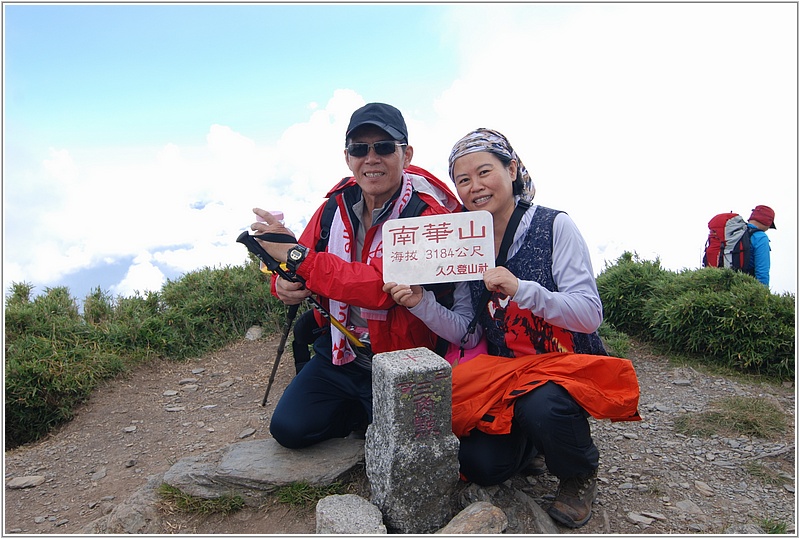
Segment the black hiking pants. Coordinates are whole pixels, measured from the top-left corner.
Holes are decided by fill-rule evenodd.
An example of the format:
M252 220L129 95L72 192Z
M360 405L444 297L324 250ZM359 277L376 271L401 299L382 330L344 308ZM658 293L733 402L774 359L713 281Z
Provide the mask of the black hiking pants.
M510 434L490 435L475 429L467 436L460 439L459 459L461 472L467 480L484 486L500 484L525 467L536 454L543 454L549 471L560 479L590 475L598 466L599 452L592 439L586 411L574 400L564 388L552 382L548 382L515 400L515 410Z

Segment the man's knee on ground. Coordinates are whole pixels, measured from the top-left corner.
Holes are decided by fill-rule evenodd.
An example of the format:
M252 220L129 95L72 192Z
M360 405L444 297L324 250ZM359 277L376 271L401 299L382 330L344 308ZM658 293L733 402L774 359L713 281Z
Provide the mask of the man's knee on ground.
M281 417L276 417L274 414L269 428L272 436L281 446L291 449L298 449L310 445L306 438L306 433L301 430L296 422L292 421L281 420Z

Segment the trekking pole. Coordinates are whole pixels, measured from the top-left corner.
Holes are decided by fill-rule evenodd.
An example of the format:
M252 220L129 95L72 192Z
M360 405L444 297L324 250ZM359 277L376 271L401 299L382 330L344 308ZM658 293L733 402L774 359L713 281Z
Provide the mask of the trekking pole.
M267 399L275 379L277 369L284 351L288 336L297 313L298 312L299 304L295 304L290 306L288 311L284 330L280 341L270 377L268 383L261 405L262 407L266 406Z
M246 230L238 236L236 241L246 246L248 250L261 260L271 272L274 272L289 282L304 282L301 278L295 275L287 273L281 266L279 262L270 256L266 251L255 239L259 236L250 235ZM262 406L266 406L267 398L273 384L292 324L298 310L299 304L289 306L285 327L283 332L265 394L262 401ZM312 296L305 298L333 325L339 329L357 348L366 348L365 344L361 342L358 338L337 320Z

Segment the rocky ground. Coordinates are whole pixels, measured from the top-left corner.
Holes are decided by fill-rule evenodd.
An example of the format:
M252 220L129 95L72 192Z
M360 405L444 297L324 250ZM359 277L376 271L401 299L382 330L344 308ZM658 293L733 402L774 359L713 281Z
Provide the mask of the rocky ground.
M269 437L268 421L275 402L294 373L290 348L286 352L266 407L260 406L277 347L277 336L252 341L244 340L215 353L183 363L155 361L101 387L78 412L74 420L40 442L5 452L4 533L75 535L129 497L154 474L164 474L178 459L223 447L247 439ZM787 533L796 534L795 432L792 425L783 436L772 440L719 436L708 438L687 437L676 433L672 422L682 414L710 409L718 398L739 395L767 398L782 408L794 426L795 396L794 386L754 384L701 373L689 367L674 367L639 344L628 355L637 370L641 387L640 422L610 423L593 421L593 433L601 454L599 493L593 519L580 530L561 529L565 533L594 534L719 534L736 527L770 522L787 524ZM163 504L163 533L234 534L310 534L315 532L314 507L292 508L272 501L259 508L249 508L225 517L191 515L178 512L169 504ZM537 477L515 477L511 483L546 507L555 491L557 480L549 474ZM366 482L362 477L351 486L351 492L369 497ZM12 488L23 478L37 478L23 488Z

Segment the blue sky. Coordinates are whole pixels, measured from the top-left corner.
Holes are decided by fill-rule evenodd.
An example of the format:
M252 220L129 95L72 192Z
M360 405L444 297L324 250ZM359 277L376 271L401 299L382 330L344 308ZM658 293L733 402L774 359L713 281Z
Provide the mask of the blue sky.
M771 231L773 292L797 291L797 4L730 3L444 4L208 4L53 4L3 4L4 101L3 132L3 287L25 280L37 288L66 285L79 300L95 286L120 295L159 289L165 280L198 268L243 263L247 252L234 238L252 222L252 206L283 210L288 223L298 234L329 187L348 173L343 157L344 132L351 112L370 100L392 103L404 112L415 151L414 163L447 180L447 157L454 142L475 127L494 127L507 135L535 180L538 203L567 211L578 224L592 253L595 274L627 249L674 270L699 267L708 219L717 212L735 210L746 216L757 203L775 208L777 229Z
M366 65L412 67L402 56L431 59L413 63L414 75L426 84L407 87L403 93L411 101L424 101L432 90L442 91L456 74L457 66L448 62L453 56L436 33L435 21L442 9L425 6L283 5L25 5L6 8L7 86L7 128L20 129L42 144L63 146L150 145L175 139L201 143L210 124L232 125L258 139L276 140L288 126L307 116L307 104L325 96L325 89L355 87L367 94L386 92L388 70L372 71ZM397 40L383 44L390 26L396 26ZM358 20L371 23L351 27Z

